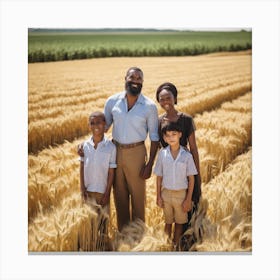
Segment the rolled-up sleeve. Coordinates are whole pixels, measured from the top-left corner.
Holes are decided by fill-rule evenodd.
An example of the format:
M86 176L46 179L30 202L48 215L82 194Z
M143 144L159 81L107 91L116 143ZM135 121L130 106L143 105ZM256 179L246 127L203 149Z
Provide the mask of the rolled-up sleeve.
M149 114L147 122L148 127L149 137L151 141L159 141L158 126L158 113L156 105L152 104L150 106Z
M112 150L109 164L109 168L115 168L117 167L116 160L116 148L114 144L113 143Z

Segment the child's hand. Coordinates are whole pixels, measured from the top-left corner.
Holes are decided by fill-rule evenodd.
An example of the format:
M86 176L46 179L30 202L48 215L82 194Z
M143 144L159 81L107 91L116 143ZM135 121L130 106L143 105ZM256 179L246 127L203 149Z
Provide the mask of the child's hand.
M163 197L159 196L157 198L157 205L162 208L164 207L164 203L162 198Z
M79 156L84 157L84 153L83 146L84 143L82 143L78 145L77 148L77 152Z
M83 202L86 202L88 197L88 193L87 193L86 189L85 189L81 191L81 195Z
M109 203L110 199L110 193L106 193L106 191L103 195L103 196L101 200L101 206L103 207L107 205Z
M192 208L192 201L187 199L185 199L182 204L183 211L185 212L189 212Z

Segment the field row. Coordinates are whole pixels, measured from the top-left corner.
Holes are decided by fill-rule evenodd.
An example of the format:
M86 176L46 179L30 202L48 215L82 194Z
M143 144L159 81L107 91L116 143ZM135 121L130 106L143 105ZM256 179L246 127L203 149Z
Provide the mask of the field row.
M61 117L44 119L29 123L28 132L28 148L29 152L36 152L41 149L57 143L62 143L66 139L70 141L77 137L84 135L88 132L88 112L99 110L103 111L104 99L97 100L99 101L82 104L80 110L76 110L76 106L72 108L68 107ZM240 83L227 87L225 87L199 95L181 102L182 103L178 106L178 110L185 111L189 108L189 113L193 115L204 111L213 109L218 106L224 101L233 99L251 90L251 81ZM52 110L48 111L52 113Z
M200 205L198 212L193 218L194 222L192 228L187 231L185 235L190 237L193 233L196 237L197 241L190 249L190 251L224 252L243 251L252 251L252 151L251 150L237 157L226 169L207 184L202 185L203 191L203 199Z
M114 58L109 67L109 59L41 64L29 64L29 136L28 143L29 153L35 153L50 145L62 143L66 140L71 141L76 137L88 134L87 119L89 113L95 110L103 110L105 101L111 93L123 90L122 82L127 68L132 65L140 65L144 72L144 93L151 98L155 100L155 90L160 83L169 80L168 77L173 77L174 72L182 73L177 77L173 78L171 82L175 83L179 91L178 102L179 109L193 114L212 109L219 105L224 100L230 100L251 90L251 69L250 64L251 58L250 53L242 53L238 55L224 54L217 56L207 56L183 58L178 57L161 59L152 58L148 60L144 58L139 59L125 58L120 59Z
M201 164L201 174L203 182L206 183L214 176L220 173L225 167L229 163L239 154L243 153L251 144L251 111L244 112L244 108L251 104L251 92L237 99L233 102L226 102L219 109L196 116L195 121L197 128L196 135L199 151ZM71 143L66 143L56 148L45 149L36 156L29 154L28 161L29 168L28 177L29 184L28 189L28 208L29 220L32 221L39 213L43 214L53 211L61 206L61 201L79 192L79 164L78 157L76 153L76 145L86 138L82 138ZM151 188L152 196L147 195L147 203L154 204L154 197L155 193L154 176L146 183ZM212 120L218 124L212 126L207 123ZM155 217L155 213L151 213L151 217ZM148 207L148 209L153 209L153 207ZM217 122L217 117L219 117L219 121ZM147 215L150 216L149 210ZM234 108L231 111L230 107Z
M89 59L93 58L114 57L141 57L145 56L149 57L158 56L160 57L165 56L188 56L204 54L215 52L229 51L231 52L251 49L252 47L251 43L247 43L242 45L232 43L227 45L215 46L204 46L197 44L192 44L188 46L171 47L169 46L166 47L156 46L153 48L147 48L145 45L140 48L138 46L131 50L130 47L117 47L119 48L113 47L106 49L102 47L89 48L85 50L81 49L77 50L64 50L66 49L58 50L48 50L40 49L28 54L28 63L37 62L48 62L53 61L72 60Z
M196 135L197 145L199 149L202 181L207 182L213 177L217 175L229 163L238 155L244 152L252 142L252 118L251 111L252 99L251 91L245 95L238 98L233 101L222 104L221 108L210 112L206 112L201 115L197 115L194 120L197 128ZM244 108L250 107L249 111L244 111Z
M87 112L93 112L97 110L99 111L103 111L105 102L106 102L107 98L100 98L96 100L90 100L86 102L77 103L77 104L64 107L63 105L59 107L50 106L49 109L46 108L35 111L29 113L29 126L35 129L45 123L52 125L56 122L62 120L60 121L69 122L72 114L80 114L88 117L89 113ZM85 125L81 124L80 127L88 127L86 122ZM64 136L67 138L67 134Z
M38 82L38 73L34 73L41 65L35 64L37 65L29 65L30 71L35 78L29 77L29 91L28 108L33 111L39 108L44 108L48 106L73 105L73 102L78 103L80 97L81 101L90 100L90 97L96 99L109 95L113 92L111 88L107 88L105 77L100 76L96 76L93 69L91 71L92 76L80 78L76 77L71 77L76 73L70 73L70 76L66 78L65 76L59 77L59 73L55 76L56 73L44 73L44 81ZM199 84L197 75L190 74L186 77L178 79L180 87L182 85L183 92L189 97L202 93L206 91L229 85L237 82L246 80L251 77L251 73L250 69L244 67L241 60L235 67L245 68L241 72L233 71L232 65L228 64L224 64L222 70L211 63L212 64L203 63L203 68L199 67L196 71L199 71ZM154 98L156 87L152 89L146 86L146 80L143 89L146 95L150 96L150 98ZM123 86L119 81L116 81L115 87L117 91L121 91ZM59 103L54 103L54 99ZM57 64L66 64L61 62ZM162 76L160 80L165 79ZM217 64L221 65L222 61ZM223 58L223 62L226 63L226 62Z
M156 88L160 83L170 79L173 70L182 74L178 77L172 78L178 87L178 90L189 97L199 94L206 91L248 79L251 75L250 57L247 52L242 54L229 55L229 54L216 57L212 55L207 55L200 57L179 58L177 57L164 59L161 68L159 59L155 58L150 58L152 65L149 65L149 61L145 58L139 59L114 58L110 69L106 69L109 59L51 63L45 64L33 64L29 65L29 85L28 83L29 95L28 102L29 110L36 110L36 108L43 108L50 105L62 105L72 104L73 99L84 98L92 93L95 99L123 90L123 81L126 69L124 65L140 65L144 72L144 93L151 98L155 97ZM59 104L53 103L54 98Z
M251 40L252 32L185 32L181 31L165 32L113 32L94 32L96 33L88 32L45 32L39 33L29 30L28 37L28 62L37 62L82 59L106 57L145 56L179 56L194 55L212 52L223 51L234 51L250 49L252 44Z
M103 110L104 104L108 97L108 93L99 93L93 92L84 94L77 92L75 96L68 96L56 97L46 100L38 101L35 103L29 102L28 111L28 123L32 123L34 125L42 120L50 118L54 119L62 117L67 118L69 114L73 112L77 112L82 111L87 107L95 107L99 109L99 110ZM205 96L206 94L221 90L222 87L225 91L230 90L235 87L242 84L250 82L251 78L252 77L248 74L241 77L240 75L232 77L228 77L224 76L223 82L213 82L206 81L205 83L201 82L199 87L193 88L193 92L188 92L184 94L184 98L180 95L178 99L179 104L184 100L190 100L201 95L201 96ZM155 99L155 96L152 98Z

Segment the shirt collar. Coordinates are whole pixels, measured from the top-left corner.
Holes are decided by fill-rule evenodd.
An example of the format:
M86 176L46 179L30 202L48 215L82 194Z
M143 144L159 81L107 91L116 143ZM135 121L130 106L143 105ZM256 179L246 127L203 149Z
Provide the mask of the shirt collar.
M104 134L103 140L100 142L99 143L97 147L104 146L106 141L107 141L107 139ZM93 147L94 145L94 140L92 135L89 140L89 142Z
M180 145L179 153L178 154L176 158L176 160L179 158L181 154L184 150L182 146ZM173 159L171 152L170 146L168 144L167 149L168 152L172 158Z
M136 103L139 103L144 104L145 102L144 101L144 97L142 93L140 93L137 99ZM126 92L124 91L120 94L119 99L125 99L126 97Z

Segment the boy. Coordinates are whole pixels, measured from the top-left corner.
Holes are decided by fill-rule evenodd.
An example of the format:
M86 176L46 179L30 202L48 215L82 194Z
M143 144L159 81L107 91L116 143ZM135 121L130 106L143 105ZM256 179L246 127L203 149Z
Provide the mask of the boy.
M157 176L157 205L163 209L165 218L165 232L171 237L172 224L175 222L175 227L173 241L177 251L179 248L179 242L180 238L183 233L183 226L187 221L187 217L186 213L192 209L192 196L194 185L194 177L197 173L193 158L190 152L189 152L180 145L180 138L182 134L180 127L175 123L170 122L162 128L163 139L168 145L167 147L160 150L155 167L154 172Z
M92 132L92 136L88 140L83 143L84 156L80 158L80 187L82 198L83 200L91 203L95 202L103 207L106 213L109 215L109 206L111 189L114 178L114 170L116 167L116 148L114 144L104 136L106 122L105 121L105 115L100 112L94 112L89 117L89 127Z

